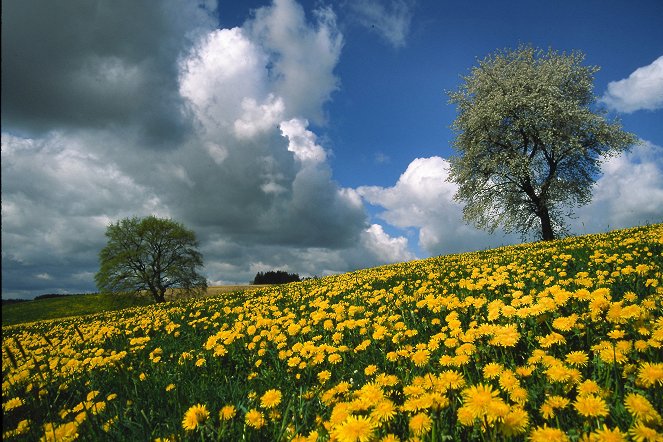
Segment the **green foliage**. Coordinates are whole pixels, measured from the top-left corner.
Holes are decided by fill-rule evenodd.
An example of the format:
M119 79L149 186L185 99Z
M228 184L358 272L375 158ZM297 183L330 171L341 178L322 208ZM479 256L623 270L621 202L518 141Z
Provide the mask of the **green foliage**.
M499 51L478 62L458 90L449 93L451 103L457 105L458 115L452 126L456 134L454 146L459 155L452 157L450 179L460 186L455 199L465 203L464 218L478 227L492 231L501 224L507 232L517 231L524 234L537 229L543 239L552 239L565 231L564 211L589 203L591 199L591 188L600 170L600 162L605 156L617 154L627 149L637 141L635 136L622 130L618 122L608 122L603 111L591 109L595 99L592 91L593 75L599 68L595 66L582 66L584 55L578 52L560 54L551 49L546 52L522 45L516 50Z
M180 288L186 291L204 292L207 288L206 279L195 270L203 265L202 255L197 251L198 244L194 232L187 229L181 224L168 219L162 219L152 216L141 219L137 218L124 219L108 226L106 233L108 244L100 251L100 270L94 277L100 292L149 291L157 302L164 302L167 289Z

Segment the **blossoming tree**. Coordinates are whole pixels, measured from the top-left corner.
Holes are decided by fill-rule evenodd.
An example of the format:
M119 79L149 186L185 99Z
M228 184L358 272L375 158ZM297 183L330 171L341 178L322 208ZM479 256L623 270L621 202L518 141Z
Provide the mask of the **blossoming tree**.
M499 51L478 62L457 91L449 92L450 102L457 106L458 114L452 126L457 135L453 143L458 155L451 158L450 180L459 185L455 199L466 204L463 210L464 218L478 227L492 231L501 224L507 232L515 231L524 234L537 230L543 240L553 239L565 230L564 215L591 200L591 189L600 171L600 162L605 156L622 152L636 142L635 136L622 130L619 123L607 121L604 110L594 109L593 76L599 68L595 66L582 66L584 55L578 52L568 54L522 46L515 50Z

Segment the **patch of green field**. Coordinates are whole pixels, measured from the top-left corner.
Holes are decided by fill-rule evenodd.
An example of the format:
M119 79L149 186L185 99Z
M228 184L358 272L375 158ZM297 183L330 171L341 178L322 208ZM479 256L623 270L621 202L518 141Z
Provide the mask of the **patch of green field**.
M29 301L2 305L2 326L45 320L55 319L119 310L132 307L148 305L153 303L152 298L146 295L139 296L131 294L86 294L67 296ZM267 286L261 285L229 285L208 287L206 296L215 296L220 294L251 289L256 289ZM167 300L179 300L187 297L173 292L167 294Z
M151 303L150 298L128 294L85 294L83 295L74 295L55 298L43 299L3 305L2 310L2 326L29 322L90 314L123 309L131 307L147 305Z

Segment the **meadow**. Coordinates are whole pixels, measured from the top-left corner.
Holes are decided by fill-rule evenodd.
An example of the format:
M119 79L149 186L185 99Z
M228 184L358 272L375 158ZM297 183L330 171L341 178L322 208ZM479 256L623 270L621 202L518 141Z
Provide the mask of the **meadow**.
M145 306L153 303L152 296L148 292L139 294L127 293L93 293L53 297L53 298L3 304L2 311L2 326L51 319L57 319L72 316L78 316L124 309L137 306ZM256 289L265 285L227 285L225 286L209 286L206 292L207 296L218 295L222 293ZM166 300L171 301L187 298L186 294L179 290L168 290L166 294Z
M403 441L408 440L661 441L663 431L663 223L650 226L396 264L297 283L82 316L3 326L3 440L168 440Z

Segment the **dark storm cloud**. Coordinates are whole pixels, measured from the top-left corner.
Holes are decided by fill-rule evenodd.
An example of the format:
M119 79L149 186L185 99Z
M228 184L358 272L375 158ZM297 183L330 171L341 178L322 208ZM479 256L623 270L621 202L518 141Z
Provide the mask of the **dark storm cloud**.
M178 94L176 58L202 30L213 26L207 12L192 2L159 2L124 0L110 2L79 0L58 0L52 1L24 0L3 2L2 51L2 126L27 135L37 135L58 128L120 128L137 131L147 143L156 144L178 140L189 127L187 120L182 118L182 102Z

